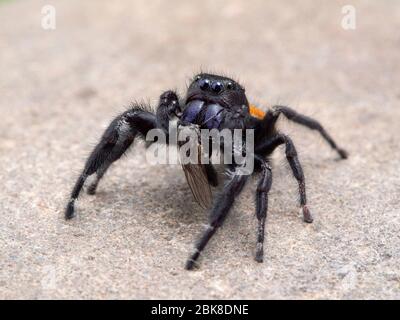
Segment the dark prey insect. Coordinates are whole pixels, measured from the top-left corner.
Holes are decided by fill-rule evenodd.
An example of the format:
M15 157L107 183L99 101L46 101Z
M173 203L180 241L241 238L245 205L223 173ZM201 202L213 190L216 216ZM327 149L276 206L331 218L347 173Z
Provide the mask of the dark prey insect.
M87 187L87 193L94 195L99 182L112 163L120 158L129 147L137 136L144 138L151 128L163 130L167 136L171 120L178 120L178 124L182 126L194 125L202 129L254 129L254 174L259 175L255 198L255 212L258 220L257 239L255 259L259 262L263 262L264 231L267 213L268 197L272 181L272 172L269 157L278 146L284 145L286 157L294 177L298 183L300 198L300 208L305 222L311 223L313 219L307 205L305 180L302 168L293 142L289 136L277 130L276 123L281 115L294 122L319 132L324 139L339 155L343 159L347 158L347 152L338 146L317 120L300 114L288 107L279 105L264 112L249 103L245 94L245 89L238 83L232 79L216 75L201 73L195 77L188 88L186 97L182 102L174 91L166 91L161 95L156 112L152 112L150 108L136 104L113 120L88 158L83 170L72 191L65 213L65 219L74 217L74 204L87 178L95 173L95 180ZM200 254L210 239L222 224L250 176L239 174L240 164L234 163L226 166L229 173L222 189L211 205L207 226L196 243L194 251L187 261L185 269L193 269ZM211 163L187 167L183 166L188 183L197 201L206 208L211 202L209 194L210 186L218 186L219 180L215 169Z

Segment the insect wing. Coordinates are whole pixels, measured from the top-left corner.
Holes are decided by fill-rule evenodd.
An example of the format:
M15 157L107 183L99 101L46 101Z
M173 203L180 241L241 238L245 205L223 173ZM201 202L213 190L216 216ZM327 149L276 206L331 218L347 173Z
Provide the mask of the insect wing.
M207 209L211 207L212 201L212 194L205 167L201 161L203 153L203 149L200 143L196 140L197 148L197 159L196 163L185 163L181 160L183 170L188 184L195 199L199 204L202 208ZM181 156L183 154L179 153Z

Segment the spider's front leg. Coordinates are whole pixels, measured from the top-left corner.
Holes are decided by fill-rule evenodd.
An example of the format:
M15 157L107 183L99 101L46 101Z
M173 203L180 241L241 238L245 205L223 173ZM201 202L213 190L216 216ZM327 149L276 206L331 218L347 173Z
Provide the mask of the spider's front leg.
M196 243L194 252L187 261L185 268L190 271L195 265L198 258L208 242L222 224L230 210L233 204L235 199L239 194L242 190L249 176L240 174L237 169L233 174L232 178L226 183L224 188L219 196L216 200L210 213L209 218L209 224L207 225L205 230L197 243Z
M158 128L167 133L168 129L168 122L171 117L179 115L180 109L177 95L171 91L167 91L161 95L159 104L156 115L146 107L138 105L134 105L128 110L116 117L111 123L102 136L99 143L94 149L88 158L82 172L78 178L72 191L70 197L65 213L65 218L70 220L74 215L74 206L87 178L93 174L97 174L94 182L88 187L88 194L94 194L96 190L98 183L112 163L119 159L131 145L137 135L145 137L149 130Z

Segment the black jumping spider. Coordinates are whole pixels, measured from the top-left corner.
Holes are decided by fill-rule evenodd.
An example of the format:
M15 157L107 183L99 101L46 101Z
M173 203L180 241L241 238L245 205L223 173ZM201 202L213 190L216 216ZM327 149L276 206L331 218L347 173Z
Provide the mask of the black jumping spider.
M276 106L264 112L249 104L243 86L231 79L216 75L202 73L196 76L188 88L186 99L182 103L175 92L167 91L161 95L158 107L155 113L140 105L135 105L114 119L106 130L98 144L87 159L85 166L74 187L65 212L65 218L70 220L74 215L74 204L88 176L96 174L94 182L87 189L88 194L94 194L99 181L112 163L120 158L133 142L136 136L144 137L150 129L158 128L168 134L168 130L171 120L178 118L178 122L182 125L196 125L200 128L213 129L254 129L254 150L253 154L255 167L254 173L260 174L256 194L256 216L258 220L257 241L255 260L259 262L263 262L263 253L264 231L267 212L268 196L272 181L272 172L269 157L279 145L285 145L286 156L294 176L298 182L300 197L300 206L305 222L311 223L313 219L307 206L305 180L295 147L289 136L279 132L276 128L276 122L281 114L290 120L319 132L322 136L339 155L343 159L347 158L347 152L340 148L318 122L285 106ZM235 199L243 188L250 175L238 174L239 165L233 164L229 166L230 174L227 182L211 207L208 224L196 245L195 250L186 263L186 269L192 269L201 252L216 231L222 224L233 204ZM210 185L214 186L218 184L217 174L212 164L198 164L203 171L207 185L196 185L196 181L188 181L195 197L202 205L200 198Z

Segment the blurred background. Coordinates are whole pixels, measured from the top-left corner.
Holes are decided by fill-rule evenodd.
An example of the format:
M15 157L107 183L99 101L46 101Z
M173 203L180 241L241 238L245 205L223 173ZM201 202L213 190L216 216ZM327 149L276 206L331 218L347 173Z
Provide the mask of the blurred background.
M207 1L0 0L0 179L2 186L0 193L0 298L212 298L241 299L282 298L400 298L399 168L400 72L399 58L400 3L396 0L370 1ZM201 70L225 74L236 78L245 86L249 100L264 109L276 103L286 104L321 121L333 136L351 154L347 161L335 161L335 155L316 134L282 120L281 129L291 135L297 146L307 179L309 203L316 219L313 225L304 225L298 215L296 184L283 160L283 150L276 155L267 228L264 265L254 262L256 223L253 200L254 181L248 187L223 227L204 252L199 271L183 271L184 262L208 215L195 204L179 166L152 167L145 164L142 145L135 146L127 158L114 166L102 182L95 197L81 196L76 220L66 223L61 219L66 200L86 156L112 118L136 100L155 105L162 90L177 89L183 96L190 77Z

